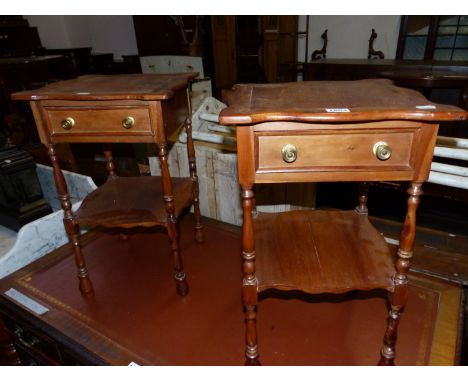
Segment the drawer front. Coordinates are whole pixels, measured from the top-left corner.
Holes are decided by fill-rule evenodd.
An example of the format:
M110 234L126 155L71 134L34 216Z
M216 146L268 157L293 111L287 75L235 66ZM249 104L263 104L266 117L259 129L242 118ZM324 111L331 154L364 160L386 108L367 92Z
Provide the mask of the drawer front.
M312 171L357 170L393 169L410 169L410 163L414 131L405 131L403 132L350 132L311 134L266 135L258 134L256 138L257 150L257 173L267 172ZM386 158L389 154L389 146L391 151L390 156Z
M52 137L69 136L107 136L111 135L116 136L123 135L154 136L151 121L149 108L114 108L98 109L68 108L64 109L58 108L46 108L46 112L48 121L48 128Z
M6 327L14 339L15 345L22 353L29 354L29 358L36 361L37 363L52 364L60 364L61 362L58 348L54 341L44 335L39 334L27 327L27 326L14 321L6 316L2 316Z

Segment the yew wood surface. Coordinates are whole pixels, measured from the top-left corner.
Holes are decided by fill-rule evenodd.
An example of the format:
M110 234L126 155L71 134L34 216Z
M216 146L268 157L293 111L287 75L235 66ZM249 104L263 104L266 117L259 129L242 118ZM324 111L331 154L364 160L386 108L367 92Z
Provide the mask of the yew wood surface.
M47 112L51 130L49 134L54 135L87 134L128 135L145 133L153 138L154 134L151 124L149 108L131 107L111 107L107 106L103 108L96 107L92 108L58 108L54 110L47 108ZM72 117L76 124L69 130L62 129L61 122L68 117ZM130 129L126 129L122 126L122 122L126 117L130 117L134 118L134 125Z
M354 290L386 289L393 292L379 365L393 365L399 318L408 298L408 283L407 276L413 251L416 223L416 211L422 191L420 186L428 177L434 149L439 121L467 119L468 113L457 107L432 103L416 91L398 87L385 79L354 81L320 81L259 85L235 85L232 90L225 93L225 101L229 106L220 113L220 123L237 125L238 159L238 170L244 216L242 242L243 274L243 299L246 328L245 345L246 365L260 365L257 326L258 292L266 289L295 290L311 293L339 293ZM275 214L256 214L253 186L258 183L345 181L364 181L411 180L411 186L408 190L408 210L401 234L397 260L394 267L385 242L370 224L365 213L365 195L360 197L358 212L295 212ZM377 142L386 142L392 149L391 157L383 160L379 159L373 149ZM288 161L282 152L288 143L293 146L294 160Z
M274 84L239 84L224 93L224 100L229 106L220 113L220 124L236 124L240 125L271 121L343 122L386 120L390 119L432 121L464 120L468 118L468 113L455 106L436 104L429 101L417 91L396 86L388 79L368 79L356 81L310 81ZM325 109L342 109L347 108L350 112L328 111ZM422 109L416 106L434 105L436 108Z
M39 89L25 91L13 93L11 97L15 100L26 100L30 101L45 100L159 100L166 100L172 98L175 92L187 86L187 81L196 77L199 73L178 73L176 74L135 74L113 75L94 75L82 76L75 79L53 83Z
M330 130L332 131L313 134L258 135L258 171L275 169L290 170L301 168L320 167L325 169L339 166L344 167L352 167L356 169L363 166L373 166L377 169L383 167L400 166L404 169L409 169L414 131L404 131L390 132L390 128L383 132L374 133L372 129L354 133ZM385 162L380 161L373 152L373 145L379 141L386 141L393 149L391 157ZM296 160L291 163L287 163L282 159L281 150L285 144L293 144L297 149L298 155Z
M109 178L106 182L87 196L74 216L74 221L79 224L92 225L98 225L110 227L125 227L167 225L167 215L163 198L161 182L161 177L153 176L142 176L140 177L121 177ZM181 212L191 203L193 185L193 181L187 178L171 178L172 183L176 217L180 216Z
M367 215L349 211L292 211L281 213L259 213L254 219L256 258L256 274L259 292L272 287L282 290L300 290L310 293L340 293L352 290L368 290L376 288L393 289L392 277L394 273L393 262L387 244L377 230L369 223Z
M200 243L203 239L198 202L198 189L193 142L190 138L191 130L191 110L188 83L198 73L182 73L178 74L149 74L84 76L71 80L54 83L40 89L12 94L12 99L29 100L42 143L48 146L50 158L54 168L54 178L64 213L64 223L67 234L74 247L81 293L92 293L92 286L80 243L79 224L129 228L137 226L146 227L160 225L166 226L174 262L174 276L178 295L185 296L188 291L179 245L178 218L184 208L193 203L197 219L196 230L196 240ZM55 144L64 142L89 143L155 143L161 167L161 177L117 178L111 151L108 146L105 150L109 181L84 199L75 217L72 212L67 187L55 153ZM190 171L190 179L171 179L167 159L168 152L167 137L184 124L187 130Z

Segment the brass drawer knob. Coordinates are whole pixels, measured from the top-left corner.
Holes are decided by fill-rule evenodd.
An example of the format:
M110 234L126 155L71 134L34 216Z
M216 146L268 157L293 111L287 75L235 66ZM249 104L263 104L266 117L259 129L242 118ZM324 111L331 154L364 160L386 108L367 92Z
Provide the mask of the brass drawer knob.
M389 159L390 158L392 153L392 149L386 142L380 141L375 144L373 148L373 152L376 157L380 160L384 161Z
M282 156L284 161L288 163L292 163L292 162L296 161L298 153L297 154L297 149L294 145L290 144L286 144L282 149Z
M133 117L129 116L124 119L123 118L122 125L125 129L129 129L134 126L135 121Z
M66 130L68 130L72 128L75 124L75 122L73 118L69 117L61 121L61 127Z

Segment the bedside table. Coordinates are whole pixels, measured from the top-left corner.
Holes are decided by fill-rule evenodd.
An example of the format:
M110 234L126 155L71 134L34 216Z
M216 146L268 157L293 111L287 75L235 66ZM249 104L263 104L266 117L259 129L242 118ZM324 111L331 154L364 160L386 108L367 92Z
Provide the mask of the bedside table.
M42 143L46 145L53 168L56 186L64 214L64 227L75 252L75 261L78 269L79 287L82 293L89 293L93 290L80 243L79 224L123 228L163 226L167 229L174 259L176 290L181 295L187 294L188 288L179 248L178 219L184 208L194 205L196 241L203 242L198 195L198 182L196 170L195 155L191 132L191 110L188 84L198 73L178 74L141 74L106 76L101 75L85 76L76 79L54 83L40 89L15 93L11 96L15 100L28 100L31 106ZM109 175L107 182L85 198L77 212L73 213L66 183L58 163L54 144L65 143L155 143L162 171L162 177L120 177L116 176L111 149L104 151ZM188 138L187 143L190 178L171 178L167 162L167 137L184 123Z
M468 118L468 113L456 107L433 104L416 91L396 87L386 79L356 81L323 81L257 85L236 85L226 95L227 108L220 113L220 124L237 125L238 157L238 169L243 211L242 251L243 261L243 300L246 323L246 364L253 365L259 364L256 328L258 293L270 288L287 291L298 290L308 293L342 293L354 290L386 289L393 294L379 365L394 365L397 329L401 312L407 300L407 276L413 251L416 222L416 211L422 191L421 185L428 178L438 127L437 121L462 120ZM397 258L395 265L384 238L370 224L367 217L367 197L364 186L356 211L296 211L280 213L255 213L254 185L260 183L355 181L410 181L407 216L402 229Z

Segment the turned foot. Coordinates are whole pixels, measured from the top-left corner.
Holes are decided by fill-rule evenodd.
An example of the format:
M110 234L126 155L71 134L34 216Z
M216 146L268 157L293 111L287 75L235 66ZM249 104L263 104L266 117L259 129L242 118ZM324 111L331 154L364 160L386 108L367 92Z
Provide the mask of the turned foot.
M246 358L245 366L261 366L261 364L258 358L250 359L252 358Z
M379 360L378 366L395 366L394 359L385 357L386 356L381 355L380 362Z
M84 294L88 294L93 293L93 287L91 282L88 276L84 278L79 278L79 290Z
M204 242L204 238L203 227L200 223L200 225L197 224L195 227L195 238L196 242L200 244Z
M183 296L187 295L189 291L189 287L187 282L186 279L185 273L175 274L176 286L176 291L178 295Z

